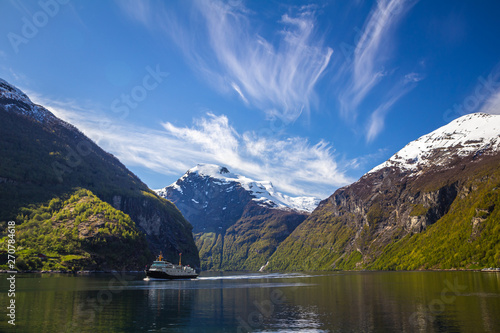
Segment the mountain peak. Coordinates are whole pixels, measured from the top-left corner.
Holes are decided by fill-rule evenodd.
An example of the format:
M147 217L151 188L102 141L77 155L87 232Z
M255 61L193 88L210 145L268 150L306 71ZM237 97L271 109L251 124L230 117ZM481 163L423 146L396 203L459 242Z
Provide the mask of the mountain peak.
M486 153L489 151L496 151L500 150L500 115L495 115L484 113L474 113L460 117L428 134L424 135L408 144L385 162L372 169L367 173L372 173L387 167L396 167L406 171L417 172L423 167L441 166L445 165L455 158Z
M188 170L184 175L171 185L156 191L161 196L166 197L168 192L174 190L182 193L184 188L194 177L207 178L211 179L218 185L225 185L232 184L242 188L250 193L256 203L263 206L286 210L288 209L300 211L311 212L316 208L319 203L320 199L313 197L292 197L276 191L273 185L270 181L257 181L244 176L233 173L226 167L213 164L199 164Z
M235 178L230 176L235 176L224 166L214 165L216 164L210 164L200 163L186 172L186 175L191 174L197 174L203 177L203 176L207 176L211 177L216 178L220 177L220 175L224 175L223 178L228 178L226 177Z

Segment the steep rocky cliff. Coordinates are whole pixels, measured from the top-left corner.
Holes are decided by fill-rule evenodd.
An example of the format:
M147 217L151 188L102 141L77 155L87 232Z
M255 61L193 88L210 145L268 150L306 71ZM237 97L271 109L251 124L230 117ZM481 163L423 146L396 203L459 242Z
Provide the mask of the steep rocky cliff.
M159 197L112 155L104 151L75 127L55 117L52 113L41 106L33 104L25 94L15 87L0 79L0 127L2 135L0 139L0 155L2 159L0 166L0 218L2 231L7 220L16 220L20 223L33 217L20 214L22 208L29 208L32 212L54 199L66 200L80 189L88 189L100 199L129 215L140 231L145 233L149 248L143 248L144 254L149 253L145 261L138 268L142 268L161 250L168 260L177 261L179 252L183 252L183 262L199 268L199 257L191 232L192 228L179 211L171 202ZM129 253L119 253L120 256L127 257Z
M340 189L327 199L281 244L271 258L268 269L302 270L307 269L408 269L431 268L466 268L500 266L500 229L498 217L499 212L500 162L500 116L473 114L461 118L409 144L386 162L370 171L355 183Z

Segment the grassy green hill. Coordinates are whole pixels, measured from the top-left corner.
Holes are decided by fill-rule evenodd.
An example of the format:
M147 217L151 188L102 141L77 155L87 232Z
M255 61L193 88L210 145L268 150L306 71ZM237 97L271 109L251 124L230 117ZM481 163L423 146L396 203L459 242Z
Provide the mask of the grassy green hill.
M81 189L76 191L69 199L63 201L59 198L54 198L46 205L42 205L35 208L22 208L16 219L17 223L15 239L17 268L21 270L57 270L70 271L87 269L98 270L109 270L134 269L145 266L151 256L145 235L139 230L129 216L102 201L89 191ZM6 258L8 236L4 236L1 242L1 250ZM40 260L39 253L48 257ZM0 268L7 269L7 264Z

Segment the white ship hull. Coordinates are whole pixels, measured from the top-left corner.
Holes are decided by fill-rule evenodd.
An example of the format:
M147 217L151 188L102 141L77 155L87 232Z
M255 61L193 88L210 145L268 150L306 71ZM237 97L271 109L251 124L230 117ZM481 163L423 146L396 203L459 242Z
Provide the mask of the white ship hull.
M190 279L198 277L197 272L192 268L188 266L177 265L173 265L172 263L160 260L158 260L153 262L153 263L149 269L145 270L146 276L157 279Z

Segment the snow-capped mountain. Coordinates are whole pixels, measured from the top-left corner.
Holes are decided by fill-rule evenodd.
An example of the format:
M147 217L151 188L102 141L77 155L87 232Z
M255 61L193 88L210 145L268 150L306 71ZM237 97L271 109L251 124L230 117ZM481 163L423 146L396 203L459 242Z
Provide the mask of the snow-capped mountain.
M208 164L199 164L185 173L182 177L173 184L157 191L159 195L173 202L192 225L196 243L200 251L202 269L231 270L257 270L264 265L281 242L305 219L318 203L318 199L305 197L293 198L276 191L269 181L256 181L244 176L230 172L226 167Z
M500 115L477 113L463 116L411 142L385 162L368 172L355 183L341 188L319 204L318 208L283 241L269 260L268 270L337 269L440 269L482 267L490 267L498 265L492 249L498 244L498 217L500 206ZM492 256L485 255L489 250Z
M200 164L190 169L179 179L174 183L162 189L155 191L161 196L167 198L169 192L176 191L183 193L183 189L191 183L194 179L201 178L210 178L215 185L225 185L229 187L225 190L229 192L239 187L249 192L252 200L261 205L267 207L281 209L289 209L307 212L311 212L316 208L320 201L320 199L313 197L291 197L275 190L271 182L267 181L256 181L244 176L235 174L229 171L226 167L210 164Z
M414 173L428 167L444 166L452 160L458 157L462 157L470 155L477 156L490 153L495 152L500 150L500 115L494 115L483 113L476 113L463 116L438 129L411 142L385 162L372 169L369 173L373 173L386 167L396 167Z

